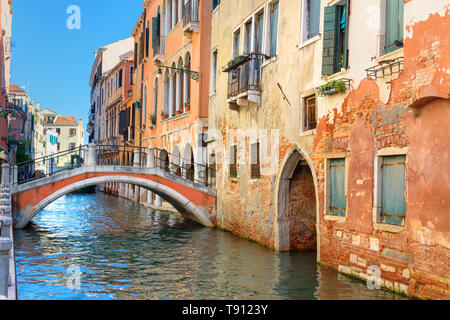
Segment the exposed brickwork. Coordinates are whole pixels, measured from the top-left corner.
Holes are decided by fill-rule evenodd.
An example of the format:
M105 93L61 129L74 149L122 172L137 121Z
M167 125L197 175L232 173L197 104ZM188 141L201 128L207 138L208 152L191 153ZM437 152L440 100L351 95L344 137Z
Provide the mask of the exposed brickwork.
M312 250L316 249L316 209L315 189L311 172L307 165L299 165L295 171L290 185L289 196L289 208L290 234L291 250Z

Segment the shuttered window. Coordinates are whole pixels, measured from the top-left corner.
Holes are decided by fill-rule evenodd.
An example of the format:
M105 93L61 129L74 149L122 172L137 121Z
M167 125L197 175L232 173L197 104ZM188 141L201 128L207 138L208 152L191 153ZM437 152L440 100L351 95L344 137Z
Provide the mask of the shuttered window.
M337 216L345 216L347 204L345 192L345 158L339 159L332 159L330 162L330 211L329 209L330 214Z
M230 149L230 165L229 163L230 177L233 178L237 178L237 146L231 146Z
M122 87L123 77L123 73L122 69L119 70L118 83L118 87L120 88Z
M323 48L322 71L322 75L330 75L340 71L343 68L348 68L348 43L349 21L349 0L343 0L337 5L324 8L324 25Z
M380 214L381 222L396 225L404 225L406 214L405 180L405 175L406 155L400 155L398 156L385 156L382 160L382 173L381 212Z
M254 179L259 179L260 177L260 145L259 143L255 143L250 145L250 149L251 169L251 178Z
M304 108L303 112L304 118L304 131L312 130L316 128L317 124L316 117L316 98L315 96L316 95L304 98Z
M149 55L149 35L150 29L149 31L149 26L147 25L145 32L145 57L148 57Z
M404 0L387 0L386 5L386 25L385 48L385 52L388 53L398 49L399 46L396 45L396 41L403 42L403 34L404 12Z

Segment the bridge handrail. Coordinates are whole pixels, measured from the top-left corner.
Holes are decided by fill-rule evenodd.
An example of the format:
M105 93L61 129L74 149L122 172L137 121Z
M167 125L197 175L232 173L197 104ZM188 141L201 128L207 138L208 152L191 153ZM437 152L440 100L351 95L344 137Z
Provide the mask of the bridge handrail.
M11 168L11 172L10 176L15 179L17 184L21 184L33 181L62 172L86 165L112 165L142 167L148 167L150 160L152 166L160 168L169 173L183 178L190 181L208 186L212 185L215 178L216 169L206 164L198 163L193 161L171 153L164 149L130 145L116 145L98 144L100 145L84 145L42 157L22 162ZM53 159L69 155L78 155L78 162L75 166L75 158L71 159L70 165L62 168L54 166ZM45 166L36 171L36 166L43 163ZM153 153L153 159L148 157ZM49 163L51 167L45 167ZM172 160L177 158L177 162ZM179 168L181 172L177 172Z

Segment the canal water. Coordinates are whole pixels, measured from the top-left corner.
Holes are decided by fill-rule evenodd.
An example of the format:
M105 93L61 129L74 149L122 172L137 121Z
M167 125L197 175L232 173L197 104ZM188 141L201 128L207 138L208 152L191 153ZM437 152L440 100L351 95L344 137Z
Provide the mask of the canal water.
M276 253L255 243L235 237L231 234L215 229L205 228L185 220L177 214L155 211L127 200L98 193L86 195L68 195L50 205L36 217L26 230L15 230L15 244L18 291L18 298L29 300L52 299L364 299L403 299L403 297L384 290L370 290L364 282L347 277L330 269L317 266L315 252Z

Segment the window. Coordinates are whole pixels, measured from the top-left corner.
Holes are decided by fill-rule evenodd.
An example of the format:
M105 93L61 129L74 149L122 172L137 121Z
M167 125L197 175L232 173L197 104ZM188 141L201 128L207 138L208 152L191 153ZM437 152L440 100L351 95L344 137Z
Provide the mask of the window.
M233 34L233 48L232 57L234 58L238 56L240 52L240 29L237 29Z
M252 51L252 19L250 18L249 22L245 23L244 28L244 39L243 52L246 54L250 54Z
M132 65L130 68L130 83L128 84L133 85L133 71L134 69Z
M216 93L216 89L217 71L217 54L218 54L217 50L213 52L212 57L211 77L211 94L212 94Z
M386 24L385 47L385 53L388 53L394 51L398 48L403 46L404 10L404 0L386 0Z
M70 137L72 137L76 135L76 129L72 128L71 128L69 132Z
M397 155L393 156L382 156L381 173L381 206L380 219L382 223L405 226L406 209L405 184L405 177L406 155Z
M271 4L270 19L270 37L269 48L268 52L270 56L270 57L274 57L276 55L277 51L277 45L278 23L279 1L278 3L278 1Z
M145 57L148 57L149 55L149 31L150 33L149 27L149 23L147 20L147 26L145 32Z
M318 35L319 33L320 8L320 0L304 0L303 3L303 41L310 39Z
M316 99L315 95L313 96L307 97L303 99L303 106L304 104L303 113L304 121L303 130L306 131L315 129L317 124L316 117Z
M237 146L231 146L230 149L230 162L229 166L230 174L230 178L237 178Z
M153 105L152 124L156 126L157 116L158 96L158 84L159 86L158 78L156 78L155 81L153 89L154 89L153 96Z
M341 0L338 4L330 7L325 7L324 20L323 56L322 63L322 75L330 75L340 71L343 68L348 68L348 41L349 19L349 0Z
M69 143L69 150L75 149L76 147L76 143Z
M59 128L57 128L56 131L59 136L61 133L61 129Z
M346 209L347 205L345 187L345 158L340 158L336 159L332 159L329 161L330 165L329 170L329 177L330 181L329 186L329 196L330 194L329 203L329 214L336 216L340 216L344 217L346 213Z
M254 179L259 179L260 177L260 145L259 143L255 143L250 145L250 150L251 170L251 178Z
M220 4L220 0L212 0L212 10L214 11L216 7Z
M123 72L121 68L119 71L118 87L121 88L122 86L123 76Z

